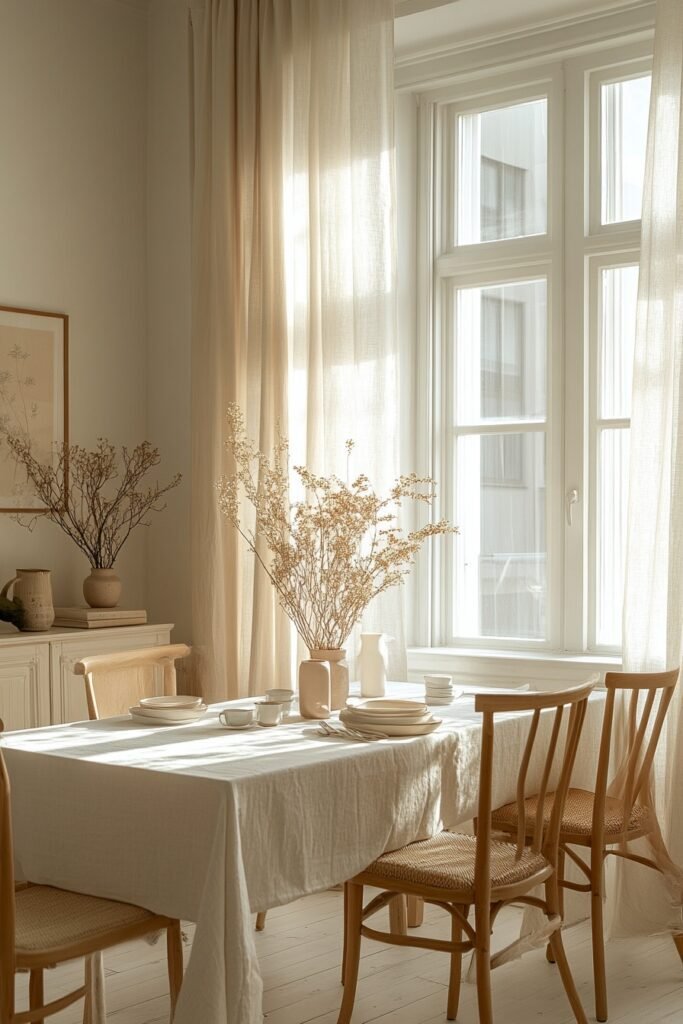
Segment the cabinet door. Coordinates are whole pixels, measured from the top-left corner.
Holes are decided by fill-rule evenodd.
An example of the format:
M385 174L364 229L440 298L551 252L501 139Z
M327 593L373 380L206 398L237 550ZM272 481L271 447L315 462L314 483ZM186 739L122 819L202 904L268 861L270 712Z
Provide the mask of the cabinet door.
M76 662L88 657L168 644L170 640L170 631L146 626L121 629L115 628L80 633L72 639L51 643L52 719L54 723L62 723L86 720L88 716L84 677L74 675L73 667ZM162 674L159 670L154 692L163 694Z
M48 644L24 644L13 646L3 644L0 650L0 716L6 730L17 730L31 728L50 724L50 673Z

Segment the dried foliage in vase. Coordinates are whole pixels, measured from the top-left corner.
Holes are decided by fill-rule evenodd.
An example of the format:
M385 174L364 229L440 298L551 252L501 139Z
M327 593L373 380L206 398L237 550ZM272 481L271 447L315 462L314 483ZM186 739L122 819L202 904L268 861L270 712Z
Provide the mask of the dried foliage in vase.
M226 447L235 459L236 471L232 476L222 478L217 484L220 509L238 530L272 582L282 606L309 649L341 649L364 610L376 596L404 581L423 542L430 536L458 532L444 519L405 534L399 524L399 512L405 500L431 504L435 496L433 479L410 474L398 478L385 498L375 493L364 473L347 483L335 476L317 476L304 466L293 467L305 491L305 500L289 503L289 443L280 435L269 458L246 435L243 415L237 404L229 407ZM243 494L255 510L254 530L241 521L240 507ZM346 447L349 462L354 444L348 440Z
M157 483L142 488L141 481L160 461L159 450L146 441L130 449L124 446L118 449L106 439L100 439L92 451L75 444L54 445L53 462L41 462L32 451L30 441L24 436L7 434L6 442L16 462L22 467L44 507L40 512L62 529L85 554L93 568L112 568L121 549L133 530L140 525L148 525L147 516L154 511L161 511L165 506L159 503L163 495L180 483L181 475L177 474L164 487ZM38 517L34 516L27 520L21 516L15 516L22 525L32 528Z

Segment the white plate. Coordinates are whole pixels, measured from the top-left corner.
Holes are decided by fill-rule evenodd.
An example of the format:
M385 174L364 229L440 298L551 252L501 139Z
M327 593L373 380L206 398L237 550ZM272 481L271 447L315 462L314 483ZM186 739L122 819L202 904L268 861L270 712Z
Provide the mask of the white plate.
M352 710L357 710L366 713L389 715L393 714L410 715L422 714L427 710L424 701L404 699L371 698L362 700L349 706Z
M379 726L387 722L397 725L412 725L423 724L430 719L430 714L427 709L423 714L415 715L392 714L388 716L383 714L375 714L358 712L354 709L349 708L344 712L350 724L352 720L358 724L359 728L365 723L372 724Z
M162 708L150 709L137 706L129 708L130 715L138 720L150 724L160 723L167 724L195 721L202 718L208 708L204 703L195 708Z
M152 709L175 709L198 708L202 703L202 698L189 695L170 695L168 696L160 696L140 698L139 705L141 708Z
M455 698L451 697L445 698L441 698L431 697L427 699L430 706L436 705L441 706L449 705L455 702Z
M363 723L362 731L372 734L383 734L387 736L418 736L425 735L434 731L441 725L442 719L432 718L423 724L409 725L400 725L389 721L378 724ZM360 728L359 722L342 709L340 713L340 720L351 728L355 725Z

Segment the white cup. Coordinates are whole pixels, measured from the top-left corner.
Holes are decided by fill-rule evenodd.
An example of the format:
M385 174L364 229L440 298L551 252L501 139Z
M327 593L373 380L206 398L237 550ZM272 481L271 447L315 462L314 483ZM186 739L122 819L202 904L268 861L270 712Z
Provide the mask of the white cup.
M222 725L231 728L245 728L253 723L254 716L254 712L253 708L236 707L234 708L226 708L219 713L219 719Z
M270 702L277 703L282 706L282 717L287 718L291 713L294 696L294 691L290 689L270 689L266 691L266 699Z
M280 722L283 711L283 703L268 700L257 702L255 706L257 723L261 726L268 727L277 726Z

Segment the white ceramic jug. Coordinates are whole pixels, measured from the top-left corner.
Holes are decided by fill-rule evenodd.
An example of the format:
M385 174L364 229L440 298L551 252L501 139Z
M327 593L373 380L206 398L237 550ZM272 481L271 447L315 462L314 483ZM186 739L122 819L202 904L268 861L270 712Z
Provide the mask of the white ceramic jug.
M386 651L384 643L385 635L381 633L360 633L361 646L358 658L361 695L368 697L384 697L386 685Z
M50 570L34 569L17 569L15 578L7 583L2 590L2 596L7 598L9 589L14 584L14 600L21 603L23 614L21 626L22 631L48 631L54 622L54 609L52 601Z

